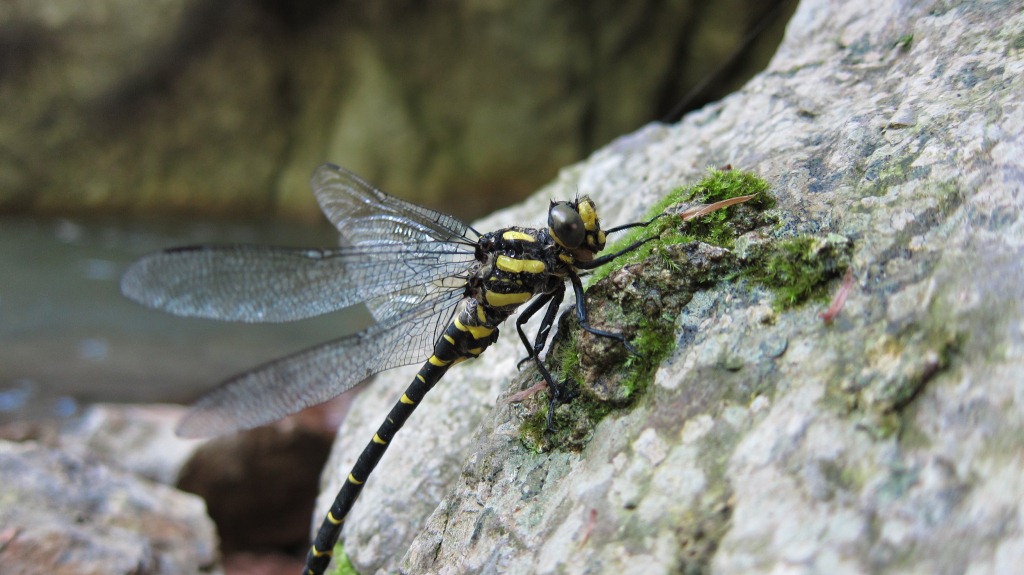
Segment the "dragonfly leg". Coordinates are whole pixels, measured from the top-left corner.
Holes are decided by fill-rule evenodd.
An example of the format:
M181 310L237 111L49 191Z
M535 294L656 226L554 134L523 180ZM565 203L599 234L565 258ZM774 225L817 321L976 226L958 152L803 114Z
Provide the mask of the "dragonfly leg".
M595 335L612 339L619 342L633 355L639 355L638 350L629 343L623 334L601 330L591 327L588 321L586 303L582 283L579 277L571 274L570 278L576 298L576 313L578 322L581 328Z
M546 424L548 431L553 430L553 412L558 405L569 401L577 395L572 389L567 378L561 382L557 382L540 359L540 355L547 343L560 305L564 298L564 283L552 291L541 295L525 309L516 320L516 328L521 340L526 348L528 356L518 363L520 368L523 363L533 360L549 389L549 406ZM546 310L534 342L531 343L523 328L530 318L546 305Z
M592 270L636 249L641 246L651 241L658 239L656 235L638 241L616 252L599 257L589 261L581 262L576 262L575 266L580 269Z
M564 283L551 292L543 294L531 303L519 316L516 321L516 328L521 340L526 348L528 355L517 364L517 368L521 368L523 364L539 356L547 344L557 311L564 297ZM546 304L548 307L537 333L534 343L531 345L528 337L522 327Z

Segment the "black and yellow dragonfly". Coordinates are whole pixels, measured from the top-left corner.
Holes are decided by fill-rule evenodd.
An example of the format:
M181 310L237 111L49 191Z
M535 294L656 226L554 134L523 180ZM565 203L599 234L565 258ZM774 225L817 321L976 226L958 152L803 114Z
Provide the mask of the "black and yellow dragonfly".
M594 202L588 196L549 204L547 228L509 227L483 234L452 217L387 195L341 167L327 164L316 169L311 183L321 208L340 233L340 248L304 249L251 246L198 246L171 249L146 256L133 264L121 280L124 295L147 306L178 315L241 322L288 322L365 303L376 323L365 330L265 364L234 377L200 399L179 424L178 434L193 437L212 436L258 426L340 395L375 373L394 367L425 362L358 459L321 526L308 555L304 574L322 574L328 565L343 522L366 481L392 439L422 399L452 365L478 356L497 339L499 325L532 299L514 323L529 356L550 388L552 401L558 401L561 387L539 360L569 282L576 296L575 311L582 329L628 344L622 336L590 327L579 272L598 267L648 241L643 239L617 252L598 257L605 246L606 234L650 224L653 220L602 230ZM525 322L546 306L544 317L532 343L523 328Z

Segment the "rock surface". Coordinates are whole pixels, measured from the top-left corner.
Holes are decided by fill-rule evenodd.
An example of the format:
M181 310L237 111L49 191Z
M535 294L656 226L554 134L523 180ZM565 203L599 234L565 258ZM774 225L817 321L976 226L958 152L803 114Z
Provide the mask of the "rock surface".
M360 573L835 573L1013 573L1024 563L1024 238L1024 15L1018 2L859 2L804 0L769 68L736 93L670 126L651 125L604 148L582 164L564 170L556 181L524 205L475 224L476 229L540 222L548 199L590 193L609 225L631 221L671 188L697 181L706 166L730 165L765 177L778 200L779 227L766 233L775 237L838 234L852 241L854 284L844 307L829 325L818 318L827 301L775 312L769 291L738 279L696 294L676 321L678 344L639 403L601 420L582 451L531 452L520 441L521 408L495 399L533 383L528 371L516 378L516 361L524 354L508 323L503 338L480 359L451 370L398 436L351 513L344 534L345 549ZM389 374L356 400L327 469L322 510L414 368Z
M311 167L332 158L386 189L480 214L525 195L560 168L614 137L664 113L727 58L765 9L758 0L725 0L714 3L656 0L628 4L580 2L529 5L510 1L397 3L277 2L261 0L161 0L144 4L123 0L97 0L84 4L54 1L8 0L0 4L0 187L0 208L54 212L185 211L239 215L280 211L320 218L307 184ZM758 70L775 44L770 39L752 60L739 63Z
M176 485L183 469L206 441L178 437L174 430L186 410L178 405L132 405L96 404L88 407L81 416L63 425L58 436L51 443L69 455L85 459L91 458L149 480L169 486Z
M37 449L12 453L5 463L9 469L32 466L46 446L57 459L85 462L109 475L99 475L94 491L107 488L102 477L109 477L140 490L147 489L149 480L164 485L171 494L166 496L172 506L182 497L201 496L199 513L215 524L216 533L207 545L221 556L225 573L293 573L300 570L308 536L308 523L316 494L319 474L327 457L339 417L324 410L343 410L336 400L265 427L206 441L176 437L174 430L187 409L181 406L97 404L89 406L81 416L64 421L15 422L0 427L0 440L41 446ZM13 533L23 532L26 522L46 523L53 515L41 512L36 498L15 496L2 502L0 515L11 518ZM83 538L103 539L109 528L103 524L53 524L51 529L62 537L76 529ZM104 560L110 565L137 560L138 550L110 548ZM10 551L28 555L5 558L19 565L37 559L38 549L21 546ZM90 497L92 492L87 489L67 496ZM145 539L147 530L132 536ZM7 573L0 564L0 575Z
M31 443L16 444L0 440L0 530L0 572L8 575L38 573L81 575L220 573L215 564L217 540L213 525L206 515L204 503L199 498L116 470Z

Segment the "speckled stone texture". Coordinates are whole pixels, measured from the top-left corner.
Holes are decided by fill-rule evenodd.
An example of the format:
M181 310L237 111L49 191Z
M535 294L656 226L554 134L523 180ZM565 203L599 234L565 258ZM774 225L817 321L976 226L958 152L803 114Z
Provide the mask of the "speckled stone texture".
M0 570L4 574L103 575L208 573L215 575L223 572L217 565L217 536L202 499L104 465L30 442L15 443L0 441Z
M781 224L770 236L839 234L853 241L853 290L834 323L819 319L828 301L775 312L770 293L738 278L697 293L676 320L680 343L639 402L602 420L581 452L530 452L519 441L520 408L499 398L533 382L529 373L517 376L516 362L524 353L511 325L482 358L451 370L400 434L357 503L345 531L345 547L360 573L642 573L646 575L686 573L1014 573L1024 562L1024 221L1024 15L1019 2L860 2L808 0L800 5L772 65L737 93L670 126L653 125L618 140L572 168L527 203L479 222L476 229L541 222L548 199L590 193L608 225L631 221L671 188L695 182L709 165L754 171L771 183ZM322 509L412 371L393 372L357 400L327 470Z

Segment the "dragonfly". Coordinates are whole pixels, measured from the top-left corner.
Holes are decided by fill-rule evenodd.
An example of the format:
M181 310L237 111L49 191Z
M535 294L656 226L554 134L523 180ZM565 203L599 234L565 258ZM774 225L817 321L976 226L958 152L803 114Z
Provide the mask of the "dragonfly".
M540 360L569 282L576 296L575 311L581 329L616 340L633 350L623 335L594 328L588 323L581 272L599 267L655 238L641 239L611 254L599 256L610 233L651 224L656 218L603 230L593 201L587 196L549 203L547 227L508 227L482 234L454 217L390 196L343 168L327 163L316 169L310 183L322 210L340 234L339 247L314 249L245 245L179 247L150 254L133 263L120 281L122 294L148 307L183 316L242 322L288 322L319 315L364 303L376 323L367 329L256 367L229 379L197 401L176 428L184 437L209 437L257 427L342 394L374 374L390 368L422 362L421 368L358 458L321 525L309 551L303 574L320 575L327 568L347 514L391 441L427 393L454 364L477 357L498 338L499 326L528 301L514 324L531 360L549 387L552 405L567 395ZM526 335L524 324L543 309L544 315L533 341Z

